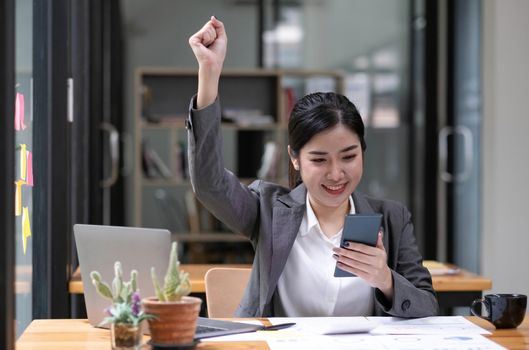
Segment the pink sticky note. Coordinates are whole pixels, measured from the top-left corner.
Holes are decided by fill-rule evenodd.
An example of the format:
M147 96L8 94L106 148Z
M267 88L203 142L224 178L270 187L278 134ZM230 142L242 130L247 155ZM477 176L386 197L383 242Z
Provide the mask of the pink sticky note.
M18 130L17 131L26 129L25 121L24 100L24 95L20 93L16 93L15 110L15 121L14 119L15 126L15 130Z
M32 152L28 151L27 152L27 175L26 179L27 185L32 187L33 185L33 179L32 160Z

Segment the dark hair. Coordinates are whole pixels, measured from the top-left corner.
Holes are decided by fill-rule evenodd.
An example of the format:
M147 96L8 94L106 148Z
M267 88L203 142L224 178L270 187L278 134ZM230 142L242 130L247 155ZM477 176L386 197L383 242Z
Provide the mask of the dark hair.
M307 95L300 99L295 105L291 113L288 126L289 142L290 149L294 157L299 156L300 149L315 135L325 130L341 124L347 127L359 137L362 151L365 151L366 147L364 136L364 125L361 117L355 105L344 96L339 94L330 92L324 93L319 92ZM295 170L291 162L289 162L289 184L292 189L301 183L301 178L299 172Z

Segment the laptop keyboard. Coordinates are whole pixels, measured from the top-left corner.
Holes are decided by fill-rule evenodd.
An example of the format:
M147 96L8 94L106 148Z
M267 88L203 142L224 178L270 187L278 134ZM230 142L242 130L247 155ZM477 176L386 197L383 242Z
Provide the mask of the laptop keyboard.
M213 327L201 325L197 325L196 332L198 334L208 333L213 332L220 331L224 331L227 329L223 328Z

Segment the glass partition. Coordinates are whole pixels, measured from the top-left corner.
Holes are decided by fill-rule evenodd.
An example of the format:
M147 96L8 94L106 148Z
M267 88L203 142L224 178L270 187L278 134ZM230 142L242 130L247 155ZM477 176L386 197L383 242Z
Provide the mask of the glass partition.
M367 149L363 179L360 185L361 190L376 197L389 198L410 204L410 162L409 158L411 114L409 110L410 42L411 1L361 0L352 1L342 0L299 1L283 0L274 3L280 6L270 6L267 11L266 30L263 34L264 63L267 68L303 68L311 70L339 70L345 73L343 92L358 108L365 122ZM328 91L324 81L313 81L319 90ZM302 95L311 89L303 89Z
M14 195L16 226L15 236L16 252L15 286L16 296L16 333L17 339L32 320L32 259L33 187L35 180L33 176L33 92L32 85L33 68L32 64L33 60L32 50L33 44L33 0L17 0L15 10L15 26L16 30L15 43L16 52L15 61L15 76L16 86L14 126L15 130L15 191Z

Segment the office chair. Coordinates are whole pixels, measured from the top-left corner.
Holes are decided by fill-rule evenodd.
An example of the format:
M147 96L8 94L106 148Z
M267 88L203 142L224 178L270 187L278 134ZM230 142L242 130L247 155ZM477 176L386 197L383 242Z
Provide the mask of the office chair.
M208 317L213 318L227 318L233 316L241 300L250 276L251 269L247 268L212 268L205 273L205 282L206 300L208 313Z

